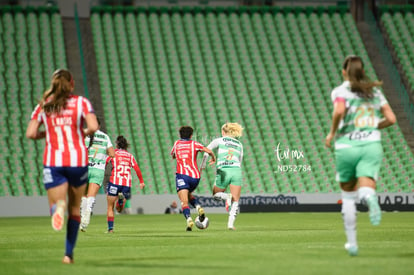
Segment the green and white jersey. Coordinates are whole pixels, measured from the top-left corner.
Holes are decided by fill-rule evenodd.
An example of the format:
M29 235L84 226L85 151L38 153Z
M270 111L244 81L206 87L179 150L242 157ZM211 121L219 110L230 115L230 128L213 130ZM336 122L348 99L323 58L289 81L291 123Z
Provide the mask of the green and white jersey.
M388 103L386 99L378 88L373 89L374 98L367 99L359 97L356 93L351 92L349 81L344 81L342 84L334 89L331 94L332 103L339 101L345 101L346 107L346 113L344 117L340 122L336 135L335 148L338 149L351 147L361 145L372 142L379 142L381 139L381 134L379 129L377 128L379 123L382 118L381 107Z
M111 148L113 146L109 137L107 134L99 130L94 133L92 145L88 150L89 168L94 168L102 170L105 170L105 166L107 157L108 157L107 153L107 149ZM90 139L89 135L85 139L85 143L86 147L89 147Z
M240 168L242 163L243 155L243 147L242 143L238 140L234 138L228 137L221 137L213 140L207 147L211 150L218 148L217 155L217 160L216 165L217 169L237 167Z

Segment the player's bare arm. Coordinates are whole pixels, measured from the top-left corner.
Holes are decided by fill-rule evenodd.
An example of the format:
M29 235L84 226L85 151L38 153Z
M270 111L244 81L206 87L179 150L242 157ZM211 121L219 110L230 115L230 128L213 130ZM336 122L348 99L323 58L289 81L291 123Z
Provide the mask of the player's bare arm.
M339 101L335 102L334 107L334 112L333 110L331 129L325 140L325 144L327 147L331 147L331 142L333 138L334 138L340 122L343 117L345 114L346 110L345 101L340 100L342 101Z
M34 140L39 139L45 138L46 134L46 132L44 131L39 131L40 123L39 121L33 119L33 120L30 121L26 132L26 137Z
M381 107L381 113L383 114L384 118L384 119L380 121L378 125L378 129L381 129L386 128L396 123L396 117L389 104L385 104L385 105Z
M212 150L208 149L207 147L203 147L202 151L210 155L211 157L210 161L209 162L210 165L214 164L216 160L215 154L214 154Z

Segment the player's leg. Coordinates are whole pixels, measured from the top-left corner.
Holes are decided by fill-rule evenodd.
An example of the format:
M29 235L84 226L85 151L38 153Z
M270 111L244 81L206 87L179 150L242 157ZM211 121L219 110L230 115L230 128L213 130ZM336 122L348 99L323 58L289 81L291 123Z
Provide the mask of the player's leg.
M341 182L341 186L342 192L341 191L342 201L342 207L341 211L344 225L345 233L347 240L346 245L345 243L345 248L351 256L356 256L358 252L357 237L357 233L356 229L357 219L356 202L358 195L356 189L356 181L355 179L348 182Z
M123 211L126 204L127 200L129 200L131 196L130 187L124 186L123 186L119 188L118 193L118 199L116 203L116 208L118 213L120 213Z
M50 210L52 227L54 230L59 231L63 228L64 222L64 217L66 209L66 198L68 190L68 182L65 182L57 186L47 189L47 192Z
M225 193L225 189L226 190L228 185L226 179L226 173L224 169L218 169L216 173L216 178L215 183L213 189L213 198L218 201L222 200L226 202L225 203L226 211L229 212L231 207L232 197L231 191L230 193Z
M182 209L184 217L185 218L187 222L187 226L186 229L187 231L191 231L194 224L193 220L192 220L189 206L188 202L189 194L189 190L187 189L180 189L178 192L178 196L181 202Z
M199 216L199 220L202 222L204 221L205 217L205 212L201 205L200 204L197 198L192 194L197 187L198 187L200 179L188 177L186 177L186 182L188 183L189 187L188 202L189 200L190 205L191 205L196 208L197 211Z
M65 255L62 262L68 264L73 263L73 251L75 247L80 224L80 207L81 199L84 193L86 188L86 184L79 186L69 186L68 195L68 218L66 236L66 244Z
M356 202L357 198L356 185L356 174L355 169L358 162L360 153L358 148L347 148L346 150L342 149L335 151L336 161L336 178L339 182L342 190L341 194L342 200L342 207L341 211L343 220L345 233L347 241L345 245L345 248L351 256L356 256L358 252L357 237L357 233L356 229L357 221Z
M52 228L57 231L59 231L63 228L64 222L64 217L66 209L66 203L68 188L68 180L63 173L63 168L59 167L44 167L43 172L43 177L45 188L47 191L51 220Z
M75 247L80 224L80 205L82 197L85 193L86 187L86 183L88 170L87 166L83 167L78 167L74 168L70 167L65 169L65 174L68 179L69 184L68 191L68 218L66 236L66 244L65 255L62 261L63 263L68 264L73 263L73 251Z
M126 199L124 194L121 192L119 192L118 195L118 199L117 199L115 207L118 213L121 213L123 210L125 206Z
M109 182L107 186L107 217L108 233L113 233L114 225L114 210L115 204L118 198L119 188L119 186L112 184L114 183Z
M82 197L82 201L81 206L82 204L81 211L81 231L85 231L90 222L90 219L96 199L96 195L98 192L101 186L100 185L96 183L90 182L87 189L87 195L85 200L85 197ZM86 203L85 209L84 206L84 200Z
M357 172L358 182L359 187L358 191L358 195L361 202L367 206L369 210L369 215L371 224L375 226L380 224L381 218L381 210L378 202L378 198L376 194L376 180L378 177L382 159L383 155L382 145L378 142L379 143L374 143L364 146L363 149L361 159L356 168Z
M93 174L92 172L92 168L88 167L88 179L86 188L85 193L82 197L81 202L80 208L81 212L81 223L80 227L81 231L86 231L86 228L89 223L90 222L86 220L87 215L88 195L89 186L92 179Z
M236 168L232 168L229 172L229 176L228 180L230 187L230 192L232 200L230 210L229 209L228 229L233 230L235 229L234 224L236 217L239 212L239 200L241 195L242 175L241 169Z
M187 231L191 231L194 224L193 219L192 221L189 205L189 201L190 187L187 176L179 174L176 174L176 186L177 194L181 203L182 210L184 217L187 221L187 225L186 229Z

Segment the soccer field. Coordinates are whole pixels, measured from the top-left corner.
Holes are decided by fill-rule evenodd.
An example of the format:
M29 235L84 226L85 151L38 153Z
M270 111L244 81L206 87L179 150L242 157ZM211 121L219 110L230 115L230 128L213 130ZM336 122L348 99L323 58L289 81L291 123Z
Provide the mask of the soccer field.
M240 214L236 223L237 231L226 231L227 215L220 214L208 215L211 224L207 230L199 230L195 227L192 232L185 232L185 219L180 215L145 215L115 216L115 234L104 234L106 227L106 216L94 216L86 233L80 232L75 253L75 265L61 265L64 249L64 232L54 232L50 225L50 219L45 217L27 218L0 218L0 274L142 274L336 274L377 274L414 274L414 213L410 212L401 213L384 213L382 225L376 228L370 225L366 213L358 213L358 236L360 249L358 257L350 257L343 248L345 238L340 213L274 213Z

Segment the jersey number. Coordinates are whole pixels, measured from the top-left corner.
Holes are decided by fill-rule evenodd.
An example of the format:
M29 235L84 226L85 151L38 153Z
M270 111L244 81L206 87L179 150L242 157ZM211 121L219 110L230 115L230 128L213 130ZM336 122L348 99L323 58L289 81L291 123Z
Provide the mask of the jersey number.
M226 155L226 160L231 160L233 157L234 150L233 149L229 149L228 152L227 157Z
M58 150L63 151L64 151L64 145L65 143L63 139L63 135L65 134L68 146L69 146L69 150L74 150L74 143L73 143L71 127L70 125L66 125L62 126L56 126L55 125L54 130L57 136L58 142L58 146L59 146ZM62 130L63 127L63 132Z
M364 107L360 106L362 107L358 107L356 111L357 114L354 122L356 128L360 128L368 126L369 127L374 127L375 125L375 113L374 108L370 107Z
M128 180L128 176L130 172L130 167L128 166L118 166L117 169L116 173L116 177L120 179L125 178L123 179Z

